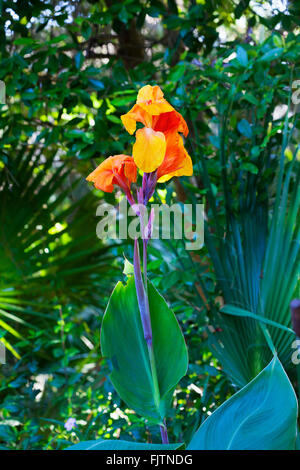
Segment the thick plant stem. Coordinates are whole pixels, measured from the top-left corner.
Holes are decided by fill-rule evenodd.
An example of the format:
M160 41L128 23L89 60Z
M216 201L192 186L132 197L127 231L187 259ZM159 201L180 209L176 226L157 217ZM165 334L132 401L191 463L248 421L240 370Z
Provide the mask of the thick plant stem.
M152 332L150 316L149 305L148 299L146 295L145 289L142 277L140 262L139 245L136 238L134 246L134 271L136 290L138 303L141 316L142 323L144 335L146 342L152 342Z
M162 441L163 444L169 444L168 433L167 434L166 420L164 420L164 424L160 426L160 429Z
M143 239L143 269L144 283L145 287L146 295L148 294L147 275L147 240Z
M142 277L140 262L139 247L138 242L139 241L135 240L134 259L134 268L135 280L137 296L141 317L145 341L146 341L148 350L153 385L153 389L155 405L159 408L160 396L158 381L157 376L153 345L152 331L148 296L146 292Z
M143 277L141 270L141 264L139 250L139 244L137 239L135 240L134 251L134 269L136 289L138 301L144 333L144 337L147 345L151 371L153 389L154 401L156 407L159 411L160 403L160 393L156 365L153 344L153 340L151 322L149 303L148 292L147 267L147 246L152 233L152 227L154 215L154 212L151 211L147 226L145 226L144 219L144 212L139 210L140 211L136 212L140 219L143 242ZM139 203L143 201L145 205L150 197L147 193L147 187L145 175L144 174L143 183L143 191L137 192L137 198ZM162 443L168 444L168 436L165 422L160 427Z
M159 409L160 403L160 393L153 345L153 341L151 323L148 294L143 282L140 263L139 247L137 239L135 240L134 261L134 268L136 288L139 307L142 321L144 336L147 346L150 364L153 388L154 402L157 409ZM147 285L147 250L146 252L147 245L146 240L143 240L144 244L143 256L145 285ZM168 443L167 429L165 424L160 426L162 441L164 443Z

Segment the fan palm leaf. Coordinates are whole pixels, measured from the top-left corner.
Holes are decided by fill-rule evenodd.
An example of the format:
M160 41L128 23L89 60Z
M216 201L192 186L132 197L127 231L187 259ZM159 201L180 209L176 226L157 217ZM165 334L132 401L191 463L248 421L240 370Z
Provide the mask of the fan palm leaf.
M21 149L16 155L11 157L8 164L0 174L0 274L0 328L5 334L0 340L19 359L20 353L14 344L21 340L28 330L41 328L47 333L47 326L53 317L53 306L58 296L62 304L66 301L82 306L87 303L98 308L104 307L105 292L109 292L116 269L116 252L112 246L106 245L96 237L94 230L85 230L90 225L95 212L94 198L88 189L78 197L76 190L82 179L75 175L70 178L70 172L66 165L58 160L55 154L48 155L47 160L37 147Z

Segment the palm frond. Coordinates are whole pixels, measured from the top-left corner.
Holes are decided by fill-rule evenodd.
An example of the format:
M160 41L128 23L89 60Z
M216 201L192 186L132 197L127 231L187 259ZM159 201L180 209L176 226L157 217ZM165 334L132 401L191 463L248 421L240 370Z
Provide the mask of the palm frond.
M86 230L96 212L95 199L88 188L79 197L76 191L82 179L75 174L71 174L66 165L58 160L54 154L45 158L36 147L15 154L0 175L0 186L1 190L0 211L0 326L6 333L1 339L16 357L19 357L18 348L14 345L26 331L39 327L47 332L47 325L54 315L53 308L57 298L62 302L73 302L83 307L88 304L99 309L104 308L105 296L109 291L117 270L116 251L97 238L94 229Z
M253 174L247 177L253 181L245 186L247 190L241 195L238 209L235 213L231 206L226 209L227 226L225 235L220 239L206 227L206 243L213 262L217 279L226 303L251 312L253 317L223 315L221 311L215 316L214 322L222 330L210 335L211 346L236 385L243 386L265 367L273 356L257 316L264 317L286 328L279 328L269 323L266 327L279 356L287 371L294 374L295 368L291 362L291 343L295 339L289 330L291 326L289 303L299 281L300 247L299 215L300 201L300 165L296 158L298 148L295 149L293 161L284 166L284 153L287 140L284 136L277 180L277 189L274 199L269 202L269 198L260 198L258 194L259 180L253 180Z

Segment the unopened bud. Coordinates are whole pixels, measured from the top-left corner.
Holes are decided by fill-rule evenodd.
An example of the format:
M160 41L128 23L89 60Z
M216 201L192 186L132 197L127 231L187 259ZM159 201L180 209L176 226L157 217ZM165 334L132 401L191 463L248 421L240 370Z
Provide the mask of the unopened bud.
M291 313L291 317L293 328L295 332L297 337L300 337L300 299L293 299L290 304Z

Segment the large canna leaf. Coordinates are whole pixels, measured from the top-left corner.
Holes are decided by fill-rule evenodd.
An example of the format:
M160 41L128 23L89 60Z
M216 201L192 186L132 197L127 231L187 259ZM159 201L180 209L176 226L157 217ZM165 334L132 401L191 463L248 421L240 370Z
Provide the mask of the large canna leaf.
M93 440L81 442L77 444L70 446L64 450L174 450L182 448L183 444L178 443L170 444L149 444L145 443L135 442L120 440L99 440Z
M292 386L278 358L275 356L268 366L261 372L248 384L223 404L210 416L206 420L195 434L187 449L193 450L287 450L294 449L297 435L297 399Z
M149 301L153 339L153 345L157 374L159 393L158 398L153 381L147 346L144 337L136 293L134 278L133 275L124 286L120 281L113 292L103 319L101 334L101 342L102 354L110 360L112 365L111 380L116 390L127 405L138 413L160 424L166 414L166 410L169 405L173 392L178 382L186 373L188 362L187 348L181 331L175 316L163 299L150 282L148 287Z

